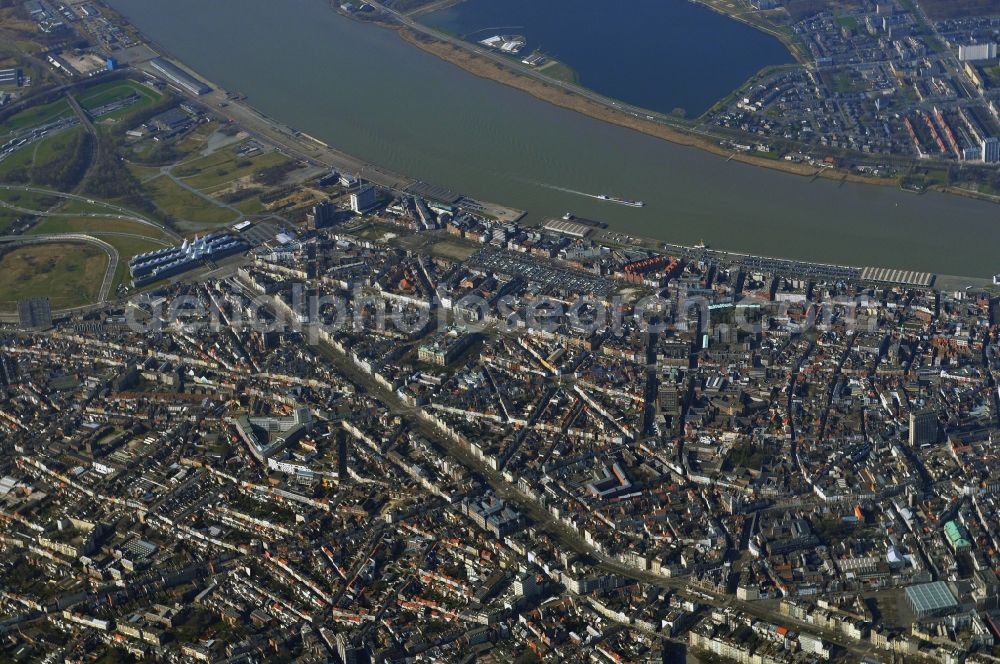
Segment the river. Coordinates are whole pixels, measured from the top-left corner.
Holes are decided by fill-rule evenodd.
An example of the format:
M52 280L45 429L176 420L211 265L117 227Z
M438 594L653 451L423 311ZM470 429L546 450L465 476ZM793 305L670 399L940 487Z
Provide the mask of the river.
M509 87L474 76L403 41L394 32L341 17L322 0L109 0L110 4L167 51L224 88L244 93L259 110L365 160L478 198L528 210L534 219L568 212L609 222L615 230L682 243L706 242L717 248L846 264L889 266L968 276L987 276L1000 270L996 247L1000 241L1000 206L941 194L914 195L894 188L807 178L737 163L691 148L683 147L558 108ZM644 209L626 208L571 194L558 188L644 199Z
M518 57L523 57L537 50L566 64L577 74L579 84L606 96L665 114L684 108L688 116L699 116L766 66L793 63L792 55L777 38L697 4L682 0L632 0L626 4L597 0L468 0L421 17L419 21L473 42L497 35L514 35L524 37L526 44Z

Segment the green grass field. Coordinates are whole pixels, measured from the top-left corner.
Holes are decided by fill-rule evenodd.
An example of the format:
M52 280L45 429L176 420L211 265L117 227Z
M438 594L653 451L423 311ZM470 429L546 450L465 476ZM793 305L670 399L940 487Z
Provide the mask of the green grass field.
M136 112L158 102L163 99L163 94L137 82L130 80L118 80L98 85L88 89L78 97L79 104L88 111L128 97L131 93L136 93L141 97L138 101L126 107L101 116L101 120L110 119L116 119Z
M223 207L213 205L196 195L182 188L168 177L162 176L144 184L145 189L159 209L181 222L192 222L205 225L221 225L234 221L237 216L233 211Z
M925 183L928 185L943 185L948 183L948 173L946 169L929 169L925 176Z
M108 214L117 215L119 212L98 200L91 202L74 198L66 198L58 196L54 193L52 195L14 190L0 189L0 201L33 211L53 211L68 214Z
M849 16L840 16L835 19L836 24L842 27L846 27L850 29L855 30L859 28L859 23L855 17Z
M5 208L0 208L0 234L6 234L10 228L21 215L21 213Z
M91 203L77 199L64 199L64 203L58 208L58 212L70 214L80 214L82 215L95 213L102 214L117 214L117 212L103 205L98 201Z
M0 249L0 273L5 277L0 282L0 308L15 309L17 300L30 297L45 296L50 298L53 308L65 308L83 305L96 301L108 263L108 256L98 247L76 243L54 242L45 244L5 249Z
M233 204L233 207L237 209L245 215L249 216L264 211L265 207L258 196L255 196Z
M223 192L239 179L252 177L255 172L289 161L279 152L268 152L247 158L236 157L236 145L228 138L221 145L216 122L197 127L185 137L166 142L173 149L163 163L190 160L175 167L183 185L163 174L158 166L128 164L131 174L140 181L142 192L156 207L156 211L140 216L167 221L172 218L184 232L199 232L233 222L242 214L253 214L265 209L257 195L234 204L233 209L213 200L211 192ZM135 255L175 244L165 229L130 220L112 218L120 212L107 205L137 206L134 196L127 202L111 199L90 201L0 188L0 200L24 209L24 213L0 207L0 233L19 217L37 217L27 232L34 235L56 235L64 233L85 233L99 238L117 248L120 260L114 275L113 288L130 283L128 260ZM0 308L14 305L18 299L34 295L48 295L57 309L93 302L107 267L107 257L100 248L81 243L55 240L51 243L8 252L0 245ZM27 146L0 164L0 177L5 169L22 169L30 176L33 169L58 162L84 127L74 127ZM160 100L162 96L133 81L121 80L98 84L75 95L82 107L92 110L137 92L143 100L104 117L112 121L116 114L128 115ZM0 126L0 138L3 133L43 123L72 112L65 98L18 114ZM152 141L137 142L138 149L148 149ZM38 216L41 212L56 213L60 216ZM202 157L203 151L213 148L217 151ZM205 193L205 198L185 187Z
M747 153L748 155L756 157L766 159L775 160L779 160L781 157L781 153L773 151L769 152L764 152L756 150L752 150Z
M154 227L131 220L113 219L94 217L45 217L31 229L31 234L78 233L98 234L111 232L116 233L128 233L171 242L170 238Z
M107 265L107 257L101 249L78 242L56 241L48 244L6 251L0 246L0 308L15 306L18 299L35 295L48 295L57 309L88 303L97 296ZM34 234L88 233L105 241L119 250L120 260L115 272L113 288L129 283L128 261L132 256L175 244L165 230L135 221L102 216L92 217L84 215L118 215L119 211L108 208L101 200L88 201L0 188L0 200L32 212L55 212L68 215L40 217L27 232ZM186 230L197 231L232 222L239 216L237 212L192 193L165 175L143 184L143 191L160 209L152 218L169 216L178 220ZM233 146L222 148L217 156L199 157L197 152L207 146L207 140L219 127L214 123L197 129L184 140L187 151L179 155L181 159L194 157L195 168L190 172L194 187L214 187L286 160L277 153L264 154L238 166ZM118 80L97 85L76 95L82 107L91 110L135 93L142 95L142 100L104 118L131 114L159 101L163 96L133 81ZM60 159L82 127L76 127L27 146L0 164L0 175L6 170L23 169L27 172ZM0 135L49 121L72 112L64 98L48 104L19 113L0 125ZM0 207L0 233L19 217L33 215ZM130 165L131 173L139 179L160 175L160 168ZM240 202L243 207L256 210L262 207L258 198ZM110 200L106 204L130 207L128 203Z
M24 170L29 170L33 166L35 145L31 144L23 147L10 154L7 158L0 162L0 181L8 180L8 176L17 171Z
M89 88L77 95L78 101L82 107L89 111L98 107L124 98L133 92L139 92L137 84L126 80L121 80L103 83Z
M580 82L579 73L561 61L551 60L537 69L538 71L553 79L575 84Z
M865 86L863 82L854 80L848 71L840 71L833 75L832 80L832 86L835 92L842 93L850 93L864 90Z
M0 200L11 205L29 210L38 211L44 211L49 209L58 204L62 200L57 197L39 193L14 190L0 189Z
M0 124L0 138L12 132L26 128L47 123L59 117L72 115L72 111L66 99L59 99L44 105L29 108L12 116L6 121Z
M162 93L130 80L119 80L97 85L79 94L77 98L83 108L90 110L126 97L134 91L143 98L136 103L103 116L102 119L116 119L135 112L160 101L163 97ZM50 103L30 108L13 115L0 125L0 138L15 131L47 123L58 118L73 115L67 99L61 98Z
M34 166L41 166L55 161L64 157L67 149L76 136L86 131L82 126L77 126L45 138L41 141L28 147L32 148L34 153Z
M83 127L78 126L58 132L43 139L27 145L14 152L0 163L0 180L3 180L5 176L19 169L25 169L29 171L36 166L42 166L62 157L72 141L78 134L84 131Z
M288 158L277 152L271 152L247 158L237 158L230 149L225 149L180 166L173 171L174 175L181 178L188 185L205 192L238 179L248 176L261 169L288 162Z
M128 163L127 168L135 177L141 181L147 178L161 174L161 170L160 167L154 166L148 166L132 163Z
M174 167L173 172L175 176L186 178L192 178L200 174L216 169L225 168L226 165L234 164L234 156L231 150L219 150L209 155L192 159L179 164Z
M987 83L990 88L995 88L1000 87L1000 64L987 67L983 67L982 71L987 80Z

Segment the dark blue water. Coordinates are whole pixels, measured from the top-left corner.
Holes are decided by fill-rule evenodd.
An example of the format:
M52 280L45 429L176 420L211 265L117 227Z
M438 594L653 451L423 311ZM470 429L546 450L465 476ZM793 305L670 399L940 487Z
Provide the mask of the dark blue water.
M601 94L665 114L682 107L689 117L701 115L720 99L735 90L765 66L795 62L789 52L778 39L688 0L469 0L420 18L423 23L476 42L496 34L523 35L528 43L518 57L525 57L536 49L568 65L579 75L579 84Z

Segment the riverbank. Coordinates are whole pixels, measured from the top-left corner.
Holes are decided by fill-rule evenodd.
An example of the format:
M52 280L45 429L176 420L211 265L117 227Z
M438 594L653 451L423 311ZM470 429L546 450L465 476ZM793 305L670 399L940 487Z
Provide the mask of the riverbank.
M886 186L898 186L897 179L871 177L837 169L820 167L779 159L769 159L725 148L713 138L696 134L691 131L648 120L594 101L564 88L549 84L540 79L523 75L493 60L481 57L471 51L398 25L396 30L405 41L478 77L495 81L522 91L544 101L582 114L592 118L627 128L677 144L703 150L738 162L806 177L822 177L834 180Z
M325 0L296 3L296 11L286 13L265 0L220 0L204 6L193 0L176 0L178 10L205 12L205 23L194 27L180 17L184 14L143 0L103 0L115 3L146 35L179 56L183 62L217 84L240 91L261 114L371 163L486 200L505 201L529 212L528 223L559 217L569 210L585 218L600 219L625 237L650 237L688 246L702 240L718 248L834 264L879 266L985 277L998 271L989 247L998 234L994 204L932 193L915 197L888 186L873 187L832 178L786 177L773 169L753 168L567 109L469 72L430 53L417 51L397 33L340 17ZM312 70L308 81L286 75L312 58L340 62L361 51L366 53L358 67ZM578 192L607 192L646 202L645 209L629 209L585 199ZM305 152L323 148L292 131L277 131L277 139ZM215 25L231 25L228 36L212 41ZM565 86L567 90L611 106L615 102ZM283 47L270 51L253 45L279 39ZM273 124L248 110L250 123Z
M811 178L823 177L837 181L896 186L897 181L884 178L873 178L838 170L778 159L769 159L727 149L714 140L663 124L647 120L604 105L565 89L526 76L467 50L394 23L376 21L371 23L379 27L394 30L407 42L474 75L513 87L542 100L596 119L630 129L680 145L696 148L738 162ZM385 172L375 165L366 163L358 169L359 160L305 134L325 149L327 160L316 159L328 165L343 168L349 163L359 172L368 171L369 175L386 173L384 178L372 178L384 186L401 190L400 182L411 178ZM274 126L278 124L246 104L227 99L214 104L216 111L234 121L248 124L248 116L237 117L230 111L243 108ZM168 53L163 47L147 38L143 38L148 45L162 53ZM212 96L218 96L222 87L211 81L215 91ZM277 140L271 135L270 142L288 148L287 144ZM294 130L282 126L282 133L294 135ZM442 3L456 4L463 0L442 0ZM508 219L510 214L498 214L499 219ZM499 210L504 206L486 204ZM122 23L130 24L115 12ZM964 193L975 198L971 191ZM397 181L390 184L389 178Z

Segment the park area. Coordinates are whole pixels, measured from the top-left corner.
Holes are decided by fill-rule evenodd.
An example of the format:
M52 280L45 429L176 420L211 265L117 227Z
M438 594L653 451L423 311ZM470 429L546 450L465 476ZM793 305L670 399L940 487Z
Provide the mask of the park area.
M0 145L14 146L0 157L0 235L46 235L53 243L3 249L5 279L0 282L0 309L15 306L18 298L48 294L55 309L80 305L97 298L108 257L94 244L59 241L62 234L88 235L114 247L120 255L109 296L121 295L131 286L127 265L131 256L178 244L188 238L259 215L271 215L262 197L288 190L289 184L302 180L302 164L193 108L180 105L180 99L135 79L117 78L74 87L71 94L92 120L92 127L79 121L66 94L41 97L35 106L0 113Z
M3 276L3 286L0 290L0 310L10 311L16 309L18 299L45 296L49 298L54 308L67 308L88 304L96 301L108 264L108 256L101 248L81 243L53 242L19 247L0 247L0 272Z

